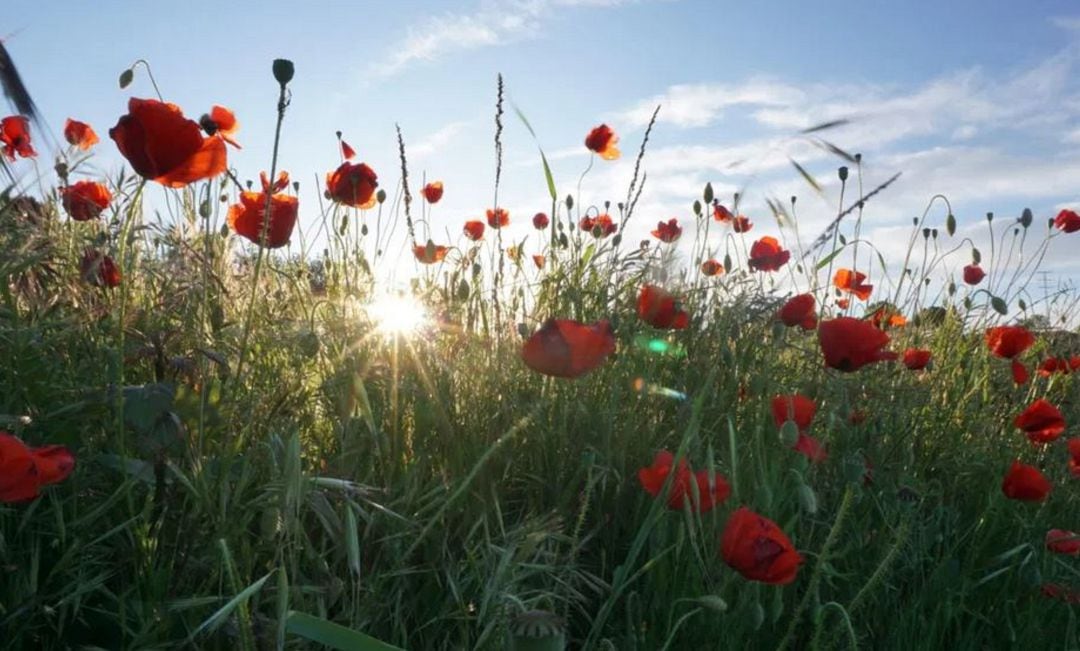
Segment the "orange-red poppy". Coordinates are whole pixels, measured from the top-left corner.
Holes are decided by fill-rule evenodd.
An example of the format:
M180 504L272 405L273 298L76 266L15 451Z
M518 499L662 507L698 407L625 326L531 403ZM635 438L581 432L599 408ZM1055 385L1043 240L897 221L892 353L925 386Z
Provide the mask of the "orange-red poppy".
M265 220L265 238L262 242L266 248L278 248L284 246L289 242L298 217L298 197L278 193L287 188L289 178L287 172L281 172L272 185L264 172L260 175L263 191L259 192L244 191L240 195L240 202L230 207L227 218L230 227L239 235L255 243L259 243ZM267 194L270 194L270 217L266 219Z
M546 263L546 259L544 255L537 254L532 255L532 259L537 269L543 269Z
M721 538L721 555L725 562L747 579L770 584L782 585L793 582L804 559L795 549L790 540L773 521L741 506L728 519Z
M75 458L66 447L53 445L36 448L29 447L21 440L5 431L0 431L0 502L9 503L22 502L34 499L40 494L40 490L45 486L61 482L69 476L75 465Z
M592 324L584 324L574 320L550 318L523 345L521 355L525 364L535 371L547 375L566 378L577 378L599 367L615 349L615 337L609 322L605 319Z
M226 147L223 139L215 137L204 137L198 123L185 117L177 105L152 99L130 98L127 112L109 132L121 153L138 175L170 187L182 187L194 182L215 177L225 171L227 163Z
M1027 329L1021 326L998 326L987 329L985 336L986 343L992 354L1001 358L1012 359L1023 353L1034 344L1035 338Z
M1073 532L1059 529L1050 529L1045 536L1045 546L1047 550L1059 554L1076 556L1080 555L1080 535Z
M910 370L922 370L926 368L930 362L932 357L931 351L925 349L910 348L903 350L902 358L903 364Z
M1043 377L1048 377L1056 373L1063 374L1068 374L1080 370L1080 356L1075 355L1068 358L1060 357L1051 357L1044 360L1038 367L1038 374Z
M200 125L209 136L216 136L240 150L241 146L234 137L239 128L239 123L234 114L230 109L214 104L209 114L204 114L200 119Z
M722 503L729 497L731 490L726 478L717 473L711 486L707 470L692 471L685 459L680 459L678 466L673 469L674 455L665 449L656 453L651 466L639 469L638 478L641 485L648 494L654 497L659 496L668 477L674 472L667 494L667 507L672 510L682 510L688 500L692 509L700 513L708 512L715 506Z
M579 223L579 228L583 231L588 232L598 238L603 238L613 234L617 231L617 226L614 222L609 214L604 213L594 217L588 216L582 217Z
M1016 417L1014 424L1018 429L1022 430L1033 443L1040 444L1048 443L1057 439L1066 430L1066 422L1060 410L1045 399L1040 398L1027 407L1023 412Z
M110 256L92 249L86 249L80 263L80 272L83 279L91 285L109 288L114 288L120 285L123 276L118 266Z
M864 301L868 299L873 290L873 285L865 284L866 274L845 268L841 268L836 271L833 280L833 285L840 290L852 294L857 298Z
M722 264L715 259L708 259L701 264L701 273L706 276L710 277L719 275L724 273L724 268Z
M652 236L666 243L672 243L679 239L682 233L682 228L678 225L678 221L675 217L665 222L662 221L658 222L657 228L651 231Z
M341 139L340 143L342 155L343 159L347 161L353 159L356 155L355 150L345 141Z
M585 140L585 146L590 150L598 154L605 160L613 160L619 158L620 152L616 145L619 139L613 130L605 124L601 124L590 131Z
M836 306L842 310L847 310L850 306L850 298L840 298L835 301Z
M1017 386L1026 384L1029 379L1030 374L1026 366L1018 360L1011 360L1010 366L1011 374L1014 382Z
M375 196L375 192L378 186L377 175L366 163L352 163L345 161L336 170L327 174L326 183L326 188L330 196L334 201L351 207L364 208Z
M787 326L792 327L798 326L805 330L812 330L817 326L816 301L812 294L807 293L794 296L785 303L778 311L777 318Z
M713 206L713 217L715 221L722 222L732 222L735 218L734 214L724 206L717 201L714 201Z
M689 314L683 310L679 301L674 295L655 285L645 284L640 291L637 303L637 311L639 318L656 328L665 329L685 329L689 323Z
M98 136L89 124L68 118L65 123L63 133L66 141L71 145L85 151L89 149L100 141Z
M509 213L506 209L502 208L486 209L486 217L488 225L492 228L499 229L508 226L510 222Z
M849 317L839 317L834 319L822 321L818 328L819 341L827 366L845 372L853 372L869 364L897 359L897 354L883 349L890 341L889 336L869 322Z
M1054 220L1054 226L1065 233L1072 233L1080 230L1080 214L1068 209L1062 209Z
M444 187L442 181L435 181L425 185L422 189L422 194L427 202L430 204L435 204L442 198L444 191Z
M743 215L739 215L730 222L735 233L745 233L753 229L753 224L750 219Z
M868 320L877 328L883 330L894 327L902 327L907 325L907 318L891 305L885 304L877 308L868 315Z
M549 218L546 214L542 212L538 212L533 216L532 221L534 228L538 230L543 230L547 228L550 222Z
M748 263L751 270L766 271L777 271L790 260L790 252L782 248L779 242L771 236L766 236L752 243Z
M977 285L985 278L986 274L984 270L977 264L973 264L963 267L963 281L967 284L973 286Z
M107 209L112 199L111 193L105 184L89 181L81 181L60 189L62 205L74 221L86 221L97 218L103 210Z
M1003 481L1002 490L1006 497L1016 500L1025 501L1043 501L1051 490L1052 486L1043 474L1035 467L1022 463L1018 460L1014 460Z
M817 405L812 399L800 394L793 394L789 395L776 395L771 402L771 409L775 425L779 428L787 421L793 421L800 432L808 431L817 410Z
M17 156L28 158L36 156L36 151L32 148L29 127L29 120L25 117L16 115L3 118L0 122L0 145L3 154L9 161L15 161Z
M485 229L485 225L482 221L476 220L470 220L465 223L463 230L467 238L473 241L477 241L483 238L483 236Z
M425 245L413 245L413 252L416 259L423 264L433 264L442 261L446 256L449 250L449 246L435 245L430 239Z

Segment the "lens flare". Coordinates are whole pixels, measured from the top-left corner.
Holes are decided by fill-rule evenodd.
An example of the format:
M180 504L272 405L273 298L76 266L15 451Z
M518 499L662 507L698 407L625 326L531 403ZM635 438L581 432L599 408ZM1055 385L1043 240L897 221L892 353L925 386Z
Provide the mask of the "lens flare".
M390 294L376 298L366 308L367 315L375 325L377 331L387 336L402 336L414 334L423 328L428 322L428 316L423 305L416 300L413 296L405 294L398 295Z
M652 395L658 395L680 401L684 401L689 397L685 393L647 381L642 377L638 377L633 380L631 385L634 391L641 393L646 393Z

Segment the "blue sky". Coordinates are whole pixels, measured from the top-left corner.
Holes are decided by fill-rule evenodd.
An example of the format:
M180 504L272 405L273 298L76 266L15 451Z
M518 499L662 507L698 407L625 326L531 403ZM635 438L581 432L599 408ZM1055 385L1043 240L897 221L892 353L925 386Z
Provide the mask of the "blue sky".
M681 0L490 0L455 2L235 2L141 3L101 0L91 3L5 0L6 45L55 133L68 115L91 123L103 137L94 164L112 172L122 163L105 133L123 111L128 95L153 95L142 73L126 92L116 86L117 75L135 59L149 59L164 95L195 118L215 103L230 106L240 119L243 150L229 157L240 178L253 178L269 164L276 90L268 65L275 56L294 59L297 72L282 144L282 163L301 184L301 215L307 227L318 218L315 178L338 164L334 131L340 129L390 194L398 178L394 124L403 128L414 177L443 179L447 194L431 215L437 241L455 240L464 219L478 217L491 202L494 171L493 112L496 73L504 74L509 98L527 114L552 162L560 194L571 192L589 159L581 141L590 128L604 120L622 136L623 160L597 163L583 185L582 198L591 205L623 197L646 118L657 103L664 105L645 164L650 180L628 237L635 241L663 218L691 219L689 206L709 180L723 197L746 185L746 212L757 220L754 236L778 230L761 203L764 196L800 195L800 231L809 240L835 213L837 160L790 136L799 129L832 118L855 118L850 125L827 134L840 147L864 154L868 187L902 171L902 180L868 207L865 226L891 259L910 221L938 191L950 196L963 232L978 238L986 211L1012 217L1028 205L1043 219L1080 200L1080 8L1073 2L732 2ZM533 140L511 112L507 114L503 201L516 219L512 236L528 235L527 217L549 206ZM1080 261L1060 242L1049 263L1066 278L1080 276ZM792 172L787 156L797 158L825 183L819 198Z

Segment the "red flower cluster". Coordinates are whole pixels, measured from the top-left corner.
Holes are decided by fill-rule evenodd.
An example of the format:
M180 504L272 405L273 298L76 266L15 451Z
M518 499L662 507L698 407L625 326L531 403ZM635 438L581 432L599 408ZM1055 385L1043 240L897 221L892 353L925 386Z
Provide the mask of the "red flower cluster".
M692 472L685 459L680 459L667 493L667 507L672 510L681 510L688 500L694 511L701 513L709 512L715 505L723 503L730 495L731 489L726 479L717 472L712 483L707 470ZM665 482L673 472L674 455L666 450L657 452L650 467L640 469L638 473L639 482L645 491L653 497L659 496Z
M31 448L18 438L4 431L0 431L0 502L11 503L27 501L37 498L41 489L45 486L61 482L71 474L75 465L75 458L66 447L53 445L37 448Z
M598 238L603 238L612 235L617 231L617 227L609 214L605 213L594 217L586 216L581 218L579 222L579 228L583 231L588 232Z

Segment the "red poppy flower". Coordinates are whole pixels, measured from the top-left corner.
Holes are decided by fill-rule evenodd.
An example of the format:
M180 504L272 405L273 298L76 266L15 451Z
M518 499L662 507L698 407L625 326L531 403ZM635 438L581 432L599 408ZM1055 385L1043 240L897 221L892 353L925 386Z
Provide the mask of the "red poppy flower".
M89 124L71 119L66 120L63 133L66 141L71 145L82 150L87 150L99 142L98 136Z
M336 170L327 174L326 183L326 188L333 200L344 205L361 208L374 198L378 185L376 173L365 163L358 163L354 164L346 161L339 166Z
M724 267L720 262L714 259L710 259L703 262L701 266L701 273L706 276L710 277L719 275L724 273Z
M682 228L679 226L676 218L672 218L667 222L658 222L657 228L650 232L656 238L665 243L672 243L679 239L682 233Z
M487 225L493 228L498 229L509 225L509 215L508 211L502 208L493 209L488 209L486 212Z
M230 207L227 218L230 227L239 235L255 243L259 243L264 226L267 196L270 192L270 215L263 244L267 248L278 248L286 245L290 239L298 217L298 197L276 193L288 187L289 178L287 172L282 172L271 186L265 173L260 175L263 191L259 192L244 191L240 195L240 202Z
M1054 226L1066 233L1072 233L1080 230L1080 216L1074 210L1062 209L1054 220Z
M744 507L740 507L728 518L721 540L721 554L725 562L749 580L778 585L788 584L793 581L804 559L794 548L790 540L774 522Z
M909 348L903 351L902 358L903 364L910 370L924 370L930 362L932 356L931 351L924 349Z
M1048 550L1055 553L1075 556L1080 555L1080 536L1073 532L1059 529L1050 529L1045 536L1045 545Z
M665 329L685 329L689 323L689 314L682 309L676 297L658 286L645 284L640 291L637 303L637 310L639 318L656 328Z
M473 241L477 241L483 238L485 227L484 222L477 220L470 220L465 223L463 231L467 238Z
M817 438L800 431L796 442L791 448L803 455L809 460L814 463L820 463L825 461L828 457L827 451Z
M985 336L986 343L993 355L1001 358L1012 359L1023 353L1034 344L1035 338L1026 328L1019 326L997 326L987 330Z
M740 215L733 219L731 223L735 233L746 233L753 229L753 223L747 217Z
M113 288L119 286L122 279L122 275L119 268L111 257L93 249L86 249L80 263L80 273L84 280L94 286Z
M1021 463L1019 460L1015 460L1006 475L1002 485L1002 490L1007 498L1024 501L1043 501L1051 490L1051 484L1039 470L1032 466Z
M1066 603L1073 604L1080 604L1080 592L1074 590L1066 586L1054 583L1045 583L1041 586L1040 590L1043 595L1049 598L1057 599Z
M103 210L107 208L112 198L111 193L105 184L89 181L80 181L74 184L60 189L62 205L74 221L86 221L97 218Z
M521 356L527 366L540 373L557 377L577 378L599 367L609 355L615 351L615 338L609 322L602 320L590 325L567 319L550 318L523 345Z
M4 431L0 431L0 502L12 503L34 499L39 495L40 489L44 486L61 482L73 471L75 463L74 457L65 447L53 445L35 449L28 446L21 440Z
M590 150L598 154L605 160L614 160L620 157L620 152L616 145L619 139L612 129L605 124L601 124L590 131L585 140L585 146Z
M713 209L713 217L715 221L722 222L732 222L735 218L732 212L718 202L714 200Z
M435 204L442 198L444 191L444 187L442 181L435 181L425 185L422 190L422 193L426 201L430 204Z
M31 144L28 119L22 116L9 116L0 120L0 146L5 157L11 161L16 161L16 155L24 158L35 157L36 153Z
M532 259L537 269L543 269L545 265L546 259L544 255L538 254L533 254Z
M853 372L868 364L883 361L897 360L897 354L883 349L890 341L889 336L869 322L849 317L839 317L831 320L822 321L818 328L819 341L825 360L826 366L845 372Z
M594 237L601 238L606 237L616 232L618 228L608 213L604 213L595 217L585 216L579 222L579 228L583 231L590 232Z
M870 314L868 318L871 324L876 328L884 330L893 327L901 327L907 324L907 319L898 311L890 305L883 305ZM844 309L847 305L845 302Z
M985 278L985 271L977 264L972 264L964 267L963 270L963 281L967 284L972 286L977 285Z
M754 242L751 247L748 264L751 269L761 271L777 271L790 260L790 252L782 248L777 240L770 236L766 236Z
M549 224L550 220L546 214L542 212L538 212L533 216L532 221L534 228L538 230L543 230L547 228Z
M1017 360L1012 360L1010 366L1012 377L1015 384L1019 386L1026 384L1030 376L1028 369L1024 364Z
M342 155L343 159L347 161L353 159L356 155L355 150L345 141L341 139L340 143Z
M817 326L816 301L812 294L807 293L794 296L781 307L777 313L777 318L787 326L792 327L798 326L805 330L812 330Z
M846 298L840 298L835 301L837 307L843 310L847 310L850 306L850 299Z
M1053 357L1045 359L1039 366L1037 371L1040 376L1045 377L1049 377L1055 373L1068 374L1080 368L1080 357L1074 356L1070 358L1059 357L1057 358Z
M708 512L716 505L724 502L731 493L730 485L722 475L716 473L713 487L709 486L708 470L700 470L695 473L691 471L685 459L681 459L677 468L668 492L667 507L672 510L682 510L685 500L689 499L695 511L702 513ZM665 482L673 469L674 455L666 450L657 452L650 467L640 469L638 473L639 481L645 491L655 498L659 495ZM695 501L691 482L696 484L697 500Z
M1014 423L1017 428L1023 431L1033 443L1047 443L1057 439L1066 430L1066 423L1060 411L1052 403L1040 398L1034 402L1015 419Z
M426 245L413 245L413 252L416 259L423 264L433 264L442 261L446 256L449 250L447 246L436 245L429 239Z
M204 137L198 123L185 117L177 105L150 99L130 98L127 112L109 132L121 153L139 175L169 187L182 187L194 182L215 177L225 171L227 158L224 139L214 137Z
M813 400L800 394L792 394L790 395L779 395L774 397L771 402L772 413L776 427L781 427L786 421L790 420L794 422L800 432L808 431L817 410L817 405Z
M840 290L854 295L859 299L864 301L868 299L873 289L873 285L865 284L866 275L860 272L842 268L837 270L833 280L834 286Z
M232 111L219 105L214 105L209 114L204 114L200 120L200 125L208 135L220 137L224 141L237 148L242 148L234 138L235 133L239 130L239 123Z

